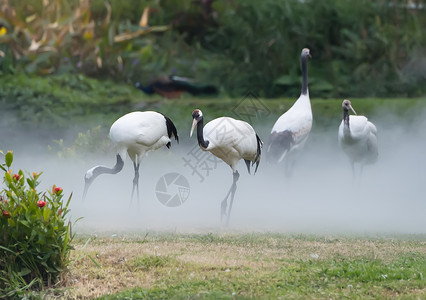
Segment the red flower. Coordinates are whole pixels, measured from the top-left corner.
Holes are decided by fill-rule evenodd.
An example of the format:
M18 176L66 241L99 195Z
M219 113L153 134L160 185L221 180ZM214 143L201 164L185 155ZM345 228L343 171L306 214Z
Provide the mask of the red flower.
M44 207L47 203L45 201L39 200L37 203L37 204L40 208Z
M54 189L54 193L58 193L59 194L63 189L59 187L55 187Z
M61 212L61 208L60 210L59 208L58 215L61 216L62 210Z
M19 174L15 174L14 173L13 178L17 180L15 181L19 181L20 177L20 175Z
M9 212L7 211L3 211L3 215L7 218L11 217L10 216Z

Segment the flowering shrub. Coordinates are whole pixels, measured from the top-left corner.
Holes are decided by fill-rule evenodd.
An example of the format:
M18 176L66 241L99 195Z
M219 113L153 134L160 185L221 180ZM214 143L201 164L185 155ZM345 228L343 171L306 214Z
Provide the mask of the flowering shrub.
M69 211L68 207L71 197L64 203L63 198L63 190L59 187L53 186L51 191L41 192L36 191L41 173L34 172L26 177L21 169L16 174L10 169L13 159L13 154L10 150L5 156L5 164L1 164L0 168L4 171L4 188L0 193L0 298L7 297L15 297L31 288L43 289L45 285L49 286L58 281L69 263L69 255L72 248L70 244L72 239L71 224L66 218Z

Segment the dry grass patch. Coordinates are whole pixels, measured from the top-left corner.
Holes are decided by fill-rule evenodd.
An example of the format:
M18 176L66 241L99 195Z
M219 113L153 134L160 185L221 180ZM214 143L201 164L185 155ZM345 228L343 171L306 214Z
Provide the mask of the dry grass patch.
M70 298L93 298L134 288L146 290L166 291L172 287L176 290L188 288L192 284L197 285L193 290L216 289L227 291L234 288L239 290L238 294L250 297L255 297L263 294L262 286L269 283L274 285L274 289L282 289L279 282L287 280L289 285L297 273L301 281L314 279L304 278L314 272L325 278L330 274L330 278L315 284L333 289L327 281L342 276L344 284L350 281L350 275L340 274L364 261L373 261L392 262L404 256L426 257L426 240L334 238L259 234L224 234L187 235L155 234L147 238L137 237L96 238L87 243L88 237L79 237L75 239L74 263L71 267L63 296ZM420 287L404 292L413 295L424 295L426 291ZM342 292L338 282L335 286L336 293ZM395 296L395 291L387 289L387 293ZM300 293L309 293L312 288L308 288ZM209 286L197 287L205 284Z

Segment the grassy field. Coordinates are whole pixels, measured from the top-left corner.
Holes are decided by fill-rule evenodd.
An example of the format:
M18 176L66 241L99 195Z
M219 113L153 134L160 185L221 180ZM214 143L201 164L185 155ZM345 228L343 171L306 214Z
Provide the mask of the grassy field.
M43 295L49 297L117 299L287 299L291 298L328 299L354 298L363 299L426 299L426 236L363 237L288 235L261 233L217 232L204 234L149 233L138 235L116 235L112 237L78 236L74 243L73 263L62 286Z

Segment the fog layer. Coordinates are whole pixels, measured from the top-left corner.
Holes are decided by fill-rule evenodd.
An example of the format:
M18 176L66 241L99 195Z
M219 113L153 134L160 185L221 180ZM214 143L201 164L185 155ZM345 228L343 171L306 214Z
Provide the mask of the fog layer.
M295 233L426 233L426 198L424 194L426 183L426 124L421 116L402 123L397 116L376 115L369 118L378 127L379 149L379 159L376 164L365 167L361 176L357 179L353 178L349 162L337 144L337 130L340 122L338 118L334 127L319 129L314 127L307 143L296 164L292 178L285 177L284 166L274 166L266 164L266 160L261 161L257 175L248 175L244 162L240 161L239 170L240 175L229 227L220 221L220 205L232 182L232 170L222 162L216 163L208 153L207 162L194 168L195 161L196 138L189 139L190 118L187 128L177 128L181 139L180 145L173 142L171 150L163 149L149 154L142 162L140 169L140 199L139 208L135 201L130 205L130 197L134 172L132 162L127 158L122 172L115 175L103 175L97 178L90 189L86 201L82 201L85 170L99 164L114 166L116 154L80 159L61 159L53 155L46 155L39 145L32 146L25 143L26 133L22 132L15 133L14 142L21 136L23 141L10 146L15 153L14 171L20 168L29 172L43 171L41 189L49 188L54 184L63 188L66 198L72 193L71 208L71 220L83 217L74 227L79 232L108 232L162 230L184 232L207 232L217 230L265 231ZM182 193L185 203L170 208L160 202L156 193L157 182L167 173L179 173L189 182L189 194L174 184L168 185L167 190L171 195ZM269 128L254 128L259 132L268 132ZM262 139L266 142L268 136L262 135Z

